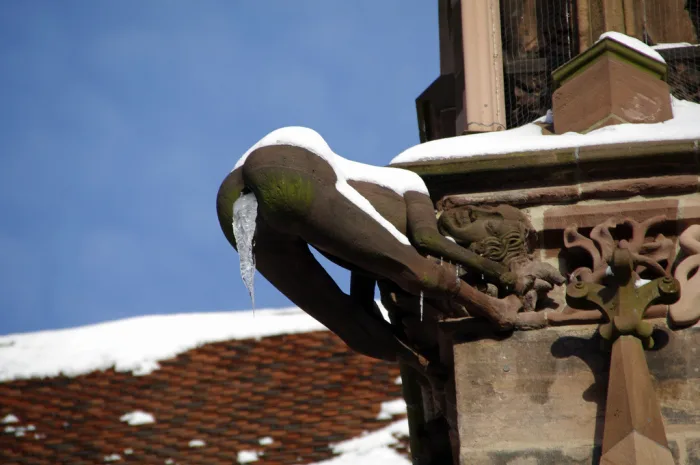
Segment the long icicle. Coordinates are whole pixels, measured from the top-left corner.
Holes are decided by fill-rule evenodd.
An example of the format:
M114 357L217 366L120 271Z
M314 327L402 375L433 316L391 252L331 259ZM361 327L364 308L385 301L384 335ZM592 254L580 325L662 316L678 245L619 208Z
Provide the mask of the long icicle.
M239 197L234 203L233 208L233 219L232 223L234 235L239 255L241 276L251 298L253 308L255 308L254 283L255 266L254 247L254 241L257 213L257 200L252 192Z

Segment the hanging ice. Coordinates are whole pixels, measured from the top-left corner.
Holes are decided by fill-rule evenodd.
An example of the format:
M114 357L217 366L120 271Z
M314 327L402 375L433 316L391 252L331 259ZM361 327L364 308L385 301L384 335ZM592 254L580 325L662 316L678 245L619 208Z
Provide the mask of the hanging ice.
M423 319L423 315L424 301L424 295L422 290L420 293L420 320L422 323Z
M240 271L242 279L249 292L251 299L253 308L255 307L254 294L254 285L255 261L253 252L254 240L257 212L257 200L252 192L239 197L234 203L233 208L233 230L240 261Z

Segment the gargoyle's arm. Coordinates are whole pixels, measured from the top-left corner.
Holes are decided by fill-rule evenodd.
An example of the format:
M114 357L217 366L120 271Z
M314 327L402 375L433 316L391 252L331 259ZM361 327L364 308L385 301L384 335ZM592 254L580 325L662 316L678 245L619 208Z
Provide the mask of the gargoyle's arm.
M234 236L232 223L233 209L233 204L239 197L245 186L244 185L242 174L242 168L238 168L233 171L225 178L220 187L217 196L216 208L220 226L225 236L231 245L237 250L236 244Z
M407 207L407 219L409 236L415 246L420 250L431 255L446 259L482 273L488 281L508 287L515 286L515 275L509 272L508 268L503 265L479 255L454 243L440 234L437 227L437 222L432 201L427 195L413 191L409 191L404 194Z

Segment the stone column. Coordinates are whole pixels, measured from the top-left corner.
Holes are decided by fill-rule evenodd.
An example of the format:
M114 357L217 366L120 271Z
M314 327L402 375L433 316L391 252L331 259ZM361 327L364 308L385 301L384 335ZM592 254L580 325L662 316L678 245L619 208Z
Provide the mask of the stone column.
M457 115L457 134L485 132L502 130L506 128L505 111L505 99L503 81L503 65L499 0L462 0L461 10L462 18L462 35L464 59L465 99L464 110Z

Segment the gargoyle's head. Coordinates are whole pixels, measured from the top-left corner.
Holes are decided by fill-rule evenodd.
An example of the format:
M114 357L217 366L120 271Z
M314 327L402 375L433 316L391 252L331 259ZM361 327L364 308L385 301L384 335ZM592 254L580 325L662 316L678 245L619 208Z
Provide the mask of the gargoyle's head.
M454 238L456 242L483 256L498 262L509 263L515 256L526 256L531 252L536 235L534 230L527 218L519 209L506 205L500 205L495 207L462 206L442 212L438 222L439 229L442 234Z

